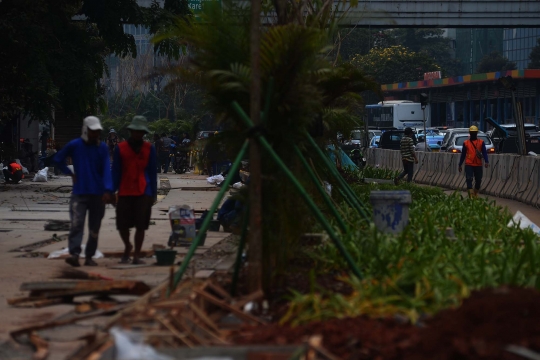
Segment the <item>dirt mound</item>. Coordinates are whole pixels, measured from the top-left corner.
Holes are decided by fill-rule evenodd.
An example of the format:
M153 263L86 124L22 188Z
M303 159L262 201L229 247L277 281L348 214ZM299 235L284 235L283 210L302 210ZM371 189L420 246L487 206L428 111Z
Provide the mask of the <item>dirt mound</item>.
M418 343L408 351L406 358L416 360L479 359L524 359L508 353L504 348L509 345L517 345L536 351L540 351L540 292L534 289L514 288L504 288L490 289L474 292L470 298L464 301L460 308L443 311L427 322L426 327L420 330Z
M275 324L247 329L236 335L233 341L239 344L289 344L300 343L312 335L322 335L324 347L344 359L399 359L422 360L487 359L524 359L505 350L507 345L516 345L535 351L540 351L540 292L534 289L512 288L503 287L474 292L459 308L442 311L421 327L401 323L393 319L378 320L365 317L338 319L295 327L281 326Z

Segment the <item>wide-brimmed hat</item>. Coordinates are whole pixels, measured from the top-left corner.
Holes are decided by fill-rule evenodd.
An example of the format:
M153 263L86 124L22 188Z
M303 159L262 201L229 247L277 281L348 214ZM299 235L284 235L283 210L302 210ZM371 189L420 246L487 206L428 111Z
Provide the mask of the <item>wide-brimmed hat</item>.
M110 133L116 133L116 132L112 127L109 132Z
M144 131L148 134L150 132L147 126L148 123L146 118L143 116L137 115L139 116L134 116L132 121L131 123L127 128L131 130L135 130Z

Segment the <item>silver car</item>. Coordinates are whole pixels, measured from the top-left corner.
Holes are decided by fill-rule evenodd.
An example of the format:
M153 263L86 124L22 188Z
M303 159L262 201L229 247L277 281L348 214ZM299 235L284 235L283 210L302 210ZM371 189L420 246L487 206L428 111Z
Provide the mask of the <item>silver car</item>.
M449 145L447 148L447 152L456 153L461 153L463 148L464 141L469 139L469 134L457 134L453 136ZM493 143L487 134L482 134L478 133L478 138L484 141L486 148L487 154L495 154L495 148Z

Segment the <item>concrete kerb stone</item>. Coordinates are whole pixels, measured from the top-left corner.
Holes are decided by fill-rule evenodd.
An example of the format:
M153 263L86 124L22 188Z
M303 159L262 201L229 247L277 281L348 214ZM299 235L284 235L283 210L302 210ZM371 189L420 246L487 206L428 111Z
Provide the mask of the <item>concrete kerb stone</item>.
M513 199L518 191L522 182L522 169L525 164L523 160L525 160L524 156L520 156L515 158L514 162L511 169L509 181L508 181L504 191L504 196L508 198Z
M499 172L499 165L501 160L501 156L497 155L492 155L494 156L490 156L490 166L486 171L489 175L489 179L483 182L482 191L484 194L494 195L494 189L495 185Z
M431 163L431 168L429 180L429 185L433 186L436 185L437 180L442 170L441 162L440 160L440 156L435 156L439 154L429 153L428 152L429 159Z
M427 170L429 165L427 157L425 152L420 153L422 154L417 154L419 162L417 169L418 167L418 169L415 175L415 181L418 183L425 183L426 173L427 175Z
M528 186L530 175L530 163L527 156L521 156L518 161L519 161L518 171L512 173L512 184L514 187L510 195L511 199L516 200L524 193Z
M433 185L441 186L442 187L447 177L448 172L450 165L450 159L447 155L449 154L443 153L436 153L434 158L437 162L439 165L439 169L436 175L434 180Z
M512 193L515 188L517 180L516 180L514 172L516 171L516 163L520 164L519 163L519 156L508 156L508 162L506 168L506 175L504 183L499 194L499 197L506 198L512 198Z
M453 176L454 160L452 156L451 155L453 154L444 153L439 156L442 156L443 162L443 170L441 173L440 179L438 183L438 185L442 187L447 188L449 187L449 184Z
M421 169L424 167L424 158L425 152L416 152L416 154L418 159L418 163L419 164L415 165L413 178L415 182L419 182L420 173L424 170Z
M533 165L531 172L531 183L525 194L524 198L528 204L535 205L538 200L540 184L540 158L536 157L531 157Z
M534 183L534 171L536 168L536 164L535 157L527 156L521 159L522 166L519 170L519 181L518 186L514 195L514 199L528 204L527 199L528 191Z
M496 173L496 177L494 180L494 184L492 190L493 196L499 197L501 193L508 178L509 170L510 166L510 162L513 162L513 159L511 159L507 156L499 155L498 169Z

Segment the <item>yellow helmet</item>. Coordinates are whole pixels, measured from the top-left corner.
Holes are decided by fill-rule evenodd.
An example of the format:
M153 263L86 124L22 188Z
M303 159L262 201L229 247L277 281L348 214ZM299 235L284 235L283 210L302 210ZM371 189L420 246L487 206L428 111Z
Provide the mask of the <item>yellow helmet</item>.
M473 127L472 125L469 129L470 132L477 132L479 131L478 127L473 125Z

